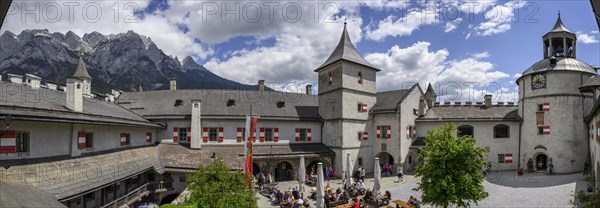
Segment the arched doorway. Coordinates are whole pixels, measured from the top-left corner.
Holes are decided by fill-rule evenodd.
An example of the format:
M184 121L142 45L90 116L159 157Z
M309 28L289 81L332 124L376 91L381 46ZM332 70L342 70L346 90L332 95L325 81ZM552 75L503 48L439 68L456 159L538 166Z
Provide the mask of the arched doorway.
M179 193L174 193L176 194L171 194L166 196L160 201L160 205L169 204L174 200L181 194Z
M252 171L254 176L258 175L259 174L261 170L258 164L257 163L253 163L253 171Z
M536 157L536 170L541 171L545 171L547 168L547 156L544 154L538 154Z
M381 152L377 154L376 157L379 158L379 165L382 166L385 164L393 165L394 163L394 159L389 153L385 152Z
M275 170L275 180L278 181L288 181L293 179L292 175L293 173L293 169L292 165L288 162L287 161L283 161L278 164Z
M308 165L306 167L306 174L310 174L311 172L315 172L313 173L317 174L316 170L319 162L321 162L323 164L323 168L331 167L329 163L326 161L319 160L315 160L308 163Z

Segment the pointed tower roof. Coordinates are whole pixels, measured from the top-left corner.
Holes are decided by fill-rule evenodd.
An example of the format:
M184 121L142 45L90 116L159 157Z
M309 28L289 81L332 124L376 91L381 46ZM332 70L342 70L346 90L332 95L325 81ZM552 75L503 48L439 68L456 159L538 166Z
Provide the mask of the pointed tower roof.
M556 22L554 26L548 33L561 32L574 33L567 29L566 27L563 23L560 16L560 10L558 13L558 17Z
M75 73L70 77L77 78L84 78L91 79L91 77L88 72L85 64L82 58L80 55L79 60Z
M316 72L325 67L338 61L343 60L349 61L358 64L371 68L377 71L381 71L366 61L359 53L355 48L351 41L351 40L347 31L346 22L344 22L344 26L342 35L338 44L332 53L326 61L322 65L318 67L315 71Z
M431 84L432 83L429 83L426 91L425 95L432 95L436 96L436 94Z

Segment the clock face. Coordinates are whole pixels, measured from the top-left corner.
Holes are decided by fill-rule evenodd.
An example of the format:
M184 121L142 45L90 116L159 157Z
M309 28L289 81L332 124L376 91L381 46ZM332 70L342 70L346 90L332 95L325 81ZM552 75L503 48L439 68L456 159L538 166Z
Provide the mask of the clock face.
M537 74L532 77L532 88L534 89L538 89L545 88L546 86L546 79L544 74Z

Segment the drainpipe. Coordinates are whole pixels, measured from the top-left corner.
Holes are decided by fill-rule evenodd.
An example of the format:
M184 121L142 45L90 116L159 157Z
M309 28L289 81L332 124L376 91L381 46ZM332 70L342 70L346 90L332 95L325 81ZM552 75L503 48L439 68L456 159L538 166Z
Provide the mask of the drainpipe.
M522 140L523 122L523 118L521 118L519 130L519 134L518 153L518 157L517 155L518 161L518 166L517 170L520 170L521 166L521 146ZM521 111L524 115L525 94L526 87L524 85L523 90L523 95L522 102L520 106L521 107ZM523 81L523 85L525 84Z

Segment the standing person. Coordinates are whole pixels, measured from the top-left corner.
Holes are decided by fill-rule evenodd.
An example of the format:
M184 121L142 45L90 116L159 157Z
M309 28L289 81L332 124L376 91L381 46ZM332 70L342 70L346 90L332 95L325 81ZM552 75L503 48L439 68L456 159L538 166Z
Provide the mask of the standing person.
M589 164L586 162L584 162L584 168L583 175L587 175L588 173Z
M528 172L530 173L533 172L533 162L531 158L530 157L527 163Z
M552 174L553 164L552 163L552 159L550 159L548 165L548 174Z
M384 177L387 177L389 174L388 170L389 166L388 163L385 163L383 167L384 175L383 173Z
M262 191L263 190L263 186L265 178L262 172L260 173L259 174L258 179L259 191Z
M399 170L397 171L398 183L402 180L403 180L403 173Z
M364 182L364 178L366 174L365 170L362 166L360 169L361 172L359 173L361 174L360 177L361 181Z

